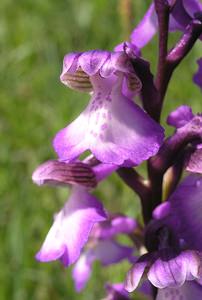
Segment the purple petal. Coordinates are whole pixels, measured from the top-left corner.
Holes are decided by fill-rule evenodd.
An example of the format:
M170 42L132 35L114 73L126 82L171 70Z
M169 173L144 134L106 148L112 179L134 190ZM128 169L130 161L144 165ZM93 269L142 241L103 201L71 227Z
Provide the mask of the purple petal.
M155 154L158 150L163 138L163 129L158 125L135 104L131 101L114 93L110 107L111 117L107 120L106 126L100 134L100 142L93 143L91 150L94 155L101 161L107 163L113 163L119 165L127 164L129 160L131 165L137 165ZM97 146L100 143L100 147Z
M129 57L134 57L138 56L137 57L141 56L141 52L139 48L135 45L130 42L126 42L128 41L124 42L116 46L115 45L114 51L117 52L123 52L123 51L129 55Z
M86 92L88 92L92 90L92 86L88 75L80 68L79 63L79 58L81 55L81 53L69 53L64 57L62 75L61 73L60 79L62 83L70 88L75 89L79 91Z
M198 284L193 281L191 282L186 282L183 286L176 288L171 288L159 289L158 292L156 300L175 300L173 299L180 300L191 300L189 299L197 300L201 300L202 298L202 287Z
M191 280L195 279L200 278L201 274L198 272L201 268L201 259L200 255L193 251L185 251L179 254L172 253L170 249L163 249L161 253L160 257L156 260L154 262L151 266L148 272L148 278L151 283L158 288L175 287L182 286L185 282L185 280Z
M91 78L95 91L89 104L82 114L73 122L67 127L61 130L56 136L53 143L56 152L62 160L70 161L74 159L85 151L90 150L98 160L104 163L108 163L118 165L138 165L143 161L156 154L163 140L163 129L141 109L130 100L123 96L121 92L122 77L116 79L116 83L112 84L108 79L104 79L99 76L95 76Z
M128 234L133 232L137 226L137 222L132 218L124 216L117 216L108 221L108 220L104 222L95 224L91 233L91 234L94 238L101 239L108 239L114 237L119 234Z
M78 259L81 250L87 241L90 233L93 226L96 222L104 221L106 219L106 215L102 205L95 197L91 195L83 188L79 187L72 188L72 194L70 198L66 203L63 208L55 217L54 222L39 252L37 253L36 258L40 261L46 262L54 260L61 259L62 263L66 266L68 266L73 263Z
M154 219L159 220L164 218L168 215L169 215L171 209L171 205L170 202L167 201L163 203L156 207L153 211L152 215Z
M153 37L156 33L157 32L158 24L156 13L154 8L154 4L152 4L149 8L148 10L141 21L133 31L131 35L131 41L135 46L139 48L143 48Z
M174 19L175 23L173 21L171 25L171 29L172 31L179 30L184 31L188 24L191 22L192 18L187 12L185 9L183 2L183 0L176 0L174 6L172 10L172 18Z
M190 157L187 165L186 170L194 173L198 173L202 174L202 144L201 144L199 145L198 145L197 149L192 153Z
M116 165L112 164L105 164L101 163L99 164L94 167L93 166L93 171L96 177L97 182L98 182L104 179L112 174L112 173L118 169L118 168Z
M118 283L116 284L106 284L107 296L107 297L102 300L130 300L129 294L124 289L124 287L122 283Z
M202 211L202 176L194 174L186 177L169 199L171 206L171 210L170 217L178 220L179 226L180 226L178 230L181 237L185 239L186 243L188 243L192 249L196 249L200 251L202 250L202 230L201 232L202 224L202 217L201 219Z
M179 107L174 111L172 112L168 115L167 122L168 124L177 128L183 127L187 123L192 120L194 116L190 107L186 105L183 105Z
M201 57L198 61L197 59L198 66L198 70L193 77L193 80L196 85L198 85L201 90L202 90L202 59Z
M62 83L73 89L84 92L92 91L91 77L99 73L101 76L106 78L112 76L112 78L117 71L127 74L130 85L136 93L140 90L142 85L139 79L136 75L130 59L125 50L121 52L113 52L98 50L87 51L89 52L77 53L71 53L65 56L63 65L63 69L62 73L60 77ZM133 51L133 47L132 47L130 51Z
M82 185L88 187L96 187L96 177L92 169L86 164L80 162L76 162L67 164L67 163L55 160L49 160L38 167L34 172L32 176L32 180L39 185L47 184L54 185L65 185L70 184L74 185L77 184Z
M92 256L90 251L88 251L80 256L75 265L72 272L72 276L74 281L76 291L79 292L83 289L84 289L91 275L92 269L92 264L94 260L94 257Z
M146 255L143 255L133 266L129 271L127 275L126 280L124 285L126 290L129 292L133 292L137 287L141 279L149 261L149 257L146 253Z
M137 290L139 292L145 296L147 296L146 300L147 299L148 300L153 299L153 287L149 281L147 280L145 280L140 286Z
M112 264L117 263L124 259L130 259L134 250L134 249L130 247L124 246L112 240L100 240L94 249L94 256L105 266Z
M65 56L63 62L63 71L62 75L67 72L70 71L71 71L71 73L76 71L78 67L78 59L81 54L82 53L75 52L71 52L73 53L70 53L66 55Z
M68 161L71 161L78 157L80 154L87 150L86 145L85 137L88 125L88 107L87 107L82 114L67 127L59 131L55 137L53 141L53 146L60 159Z
M135 72L129 57L125 52L110 52L108 58L105 62L100 69L100 75L105 78L107 78L111 76L114 73L118 71L135 76ZM140 85L142 84L140 83L139 83Z
M94 75L98 72L109 56L111 54L107 51L97 50L91 50L93 51L83 52L79 58L79 65L84 72L90 76Z
M202 11L202 2L201 4L200 0L182 0L183 4L184 7L187 13L193 18L194 18L195 13Z

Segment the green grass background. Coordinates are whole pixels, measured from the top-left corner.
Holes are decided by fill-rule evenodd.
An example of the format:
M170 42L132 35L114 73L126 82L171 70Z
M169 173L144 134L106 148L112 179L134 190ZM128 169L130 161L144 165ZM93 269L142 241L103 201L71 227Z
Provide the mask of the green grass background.
M116 0L34 0L21 0L17 1L1 0L0 5L0 87L0 141L0 233L1 237L0 254L0 300L66 300L82 299L97 300L104 296L103 285L105 281L117 282L123 280L128 267L127 263L119 266L102 269L96 264L92 277L85 291L78 296L74 291L71 276L71 270L64 269L58 261L48 264L41 264L35 261L34 257L52 223L52 215L61 208L69 193L67 189L56 189L48 187L39 188L32 183L31 174L38 164L55 156L51 146L51 141L57 131L75 118L88 102L89 96L69 90L58 81L61 70L64 53L77 50L85 50L97 48L110 50L127 37L129 24L124 23L120 8L120 1ZM200 89L192 85L192 73L197 70L196 60L202 52L201 44L199 42L192 52L181 65L173 77L167 97L162 119L164 124L166 114L181 103L191 104L195 112L202 109ZM124 186L117 176L113 175L97 189L97 193L104 203L106 208L115 212L117 208L132 216L139 214L138 202L134 200L134 195L128 188ZM132 21L131 28L139 22L150 1L134 0L131 9ZM155 71L157 51L156 43L158 39L154 39L150 45L144 51L144 56L152 61L152 70Z

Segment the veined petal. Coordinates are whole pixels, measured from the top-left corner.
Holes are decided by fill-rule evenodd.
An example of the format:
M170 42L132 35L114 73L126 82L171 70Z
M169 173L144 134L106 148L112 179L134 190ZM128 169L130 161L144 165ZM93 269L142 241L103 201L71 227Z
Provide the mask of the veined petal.
M173 299L180 300L191 300L189 299L197 300L201 300L202 298L202 288L200 285L193 281L189 282L187 282L183 285L181 287L173 288L169 288L159 289L158 292L156 300L175 300Z
M198 173L202 174L202 144L198 144L200 145L197 145L196 149L191 155L187 164L186 169L187 171L191 172Z
M183 106L180 106L175 110L168 115L167 122L168 124L177 128L183 127L187 123L193 119L194 115L192 112L192 108L186 105L181 105Z
M65 56L63 64L63 68L62 73L60 77L62 83L73 89L80 90L78 91L88 92L93 90L91 82L91 77L98 74L102 77L106 78L114 75L118 71L128 75L129 86L131 81L136 83L130 86L136 91L141 89L141 82L136 75L133 67L129 57L125 51L117 52L112 52L100 50L93 50L81 53L71 53Z
M62 73L60 77L60 79L62 83L70 88L78 90L84 92L88 92L92 90L92 86L88 75L80 68L79 63L79 57L83 54L74 52L66 55L65 56L63 62L63 68Z
M46 262L54 260L60 259L65 266L68 266L73 263L78 259L81 250L87 241L91 230L93 226L96 222L104 221L106 218L106 214L101 203L93 196L88 193L84 188L78 187L72 188L72 194L69 200L65 204L63 208L55 217L54 222L39 252L37 253L36 258L40 261Z
M179 254L180 253L175 253L169 249L164 249L159 253L159 258L155 260L149 269L148 274L148 278L151 283L158 288L175 287L182 286L186 280L193 280L201 277L201 265L202 261L200 256L197 252L193 251L183 251Z
M52 185L66 185L70 184L73 185L77 184L82 185L86 187L96 187L96 176L93 171L88 165L81 162L77 162L67 163L56 160L49 160L37 167L32 176L32 180L39 185L47 184Z
M129 292L133 292L138 286L145 270L148 264L150 257L148 254L145 254L135 263L129 271L126 278L124 285L125 289Z

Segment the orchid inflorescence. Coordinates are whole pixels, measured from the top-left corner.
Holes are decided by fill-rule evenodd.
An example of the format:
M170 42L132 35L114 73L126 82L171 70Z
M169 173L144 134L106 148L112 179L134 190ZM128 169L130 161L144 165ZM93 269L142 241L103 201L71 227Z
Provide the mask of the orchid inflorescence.
M154 0L142 20L133 31L129 40L115 47L114 51L94 50L86 52L75 52L67 54L64 58L61 82L69 88L90 94L90 101L82 113L70 124L58 132L53 141L53 147L58 156L56 160L50 160L40 165L34 172L32 178L37 185L45 185L70 186L71 194L64 206L54 217L54 222L36 258L43 263L59 259L66 268L74 263L72 275L77 292L83 290L91 276L93 263L97 260L104 266L118 263L126 259L132 266L125 276L125 283L106 283L107 300L123 300L132 299L133 293L136 289L149 299L166 300L202 300L202 137L202 113L194 114L189 106L182 105L169 114L166 122L175 128L174 134L166 138L160 121L163 104L169 83L173 73L187 54L191 51L196 41L202 39L202 4L197 0ZM116 214L108 212L91 192L101 181L106 179L113 172L117 173L123 181L127 185L139 196L142 208L142 222L130 217L118 210ZM141 56L141 48L148 44L157 32L159 36L158 66L155 78L150 70L150 64ZM168 38L171 31L181 31L181 37L172 49L168 50ZM202 90L202 58L198 58L198 72L193 76L193 80ZM147 160L148 175L146 179L140 175L135 167L139 165ZM133 241L133 245L120 243L119 235L125 235ZM87 151L91 153L83 159L79 158Z

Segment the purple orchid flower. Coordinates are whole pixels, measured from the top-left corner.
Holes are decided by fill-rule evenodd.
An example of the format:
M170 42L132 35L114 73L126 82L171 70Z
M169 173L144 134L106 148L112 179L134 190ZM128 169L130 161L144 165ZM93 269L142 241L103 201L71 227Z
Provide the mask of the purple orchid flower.
M164 140L164 131L160 124L161 111L169 82L174 71L193 46L197 39L201 38L202 26L202 4L197 0L154 0L142 20L132 33L130 42L119 44L113 52L98 50L70 53L64 58L61 82L68 87L77 91L90 93L91 98L87 106L78 118L57 133L53 141L53 147L58 156L57 160L50 160L40 165L34 172L32 176L33 181L40 186L45 184L71 187L71 193L69 199L55 216L54 221L40 250L36 256L37 260L44 262L60 260L65 267L74 264L72 275L76 291L80 292L86 285L91 276L94 262L98 261L103 267L118 263L124 260L132 264L132 268L128 272L125 283L106 285L107 293L105 300L129 300L132 296L128 294L135 290L151 299L162 300L178 300L202 299L202 223L201 219L202 209L202 175L192 173L202 173L202 114L194 114L189 106L182 105L168 115L167 123L175 128L175 132ZM106 212L102 204L89 191L115 171L121 178L140 198L144 225L129 217L125 216L120 212L115 215ZM158 30L159 34L159 48L157 72L154 77L150 70L150 64L141 57L140 51L152 38ZM168 50L169 31L182 31L183 35L172 49ZM201 75L202 63L201 58L198 62L199 68L193 80L202 89ZM147 179L134 167L147 160ZM130 243L120 243L119 234L130 239ZM185 169L192 174L180 181ZM138 96L141 100L143 109L134 102ZM81 160L88 150L92 154Z
M162 222L154 222L150 224L150 228L146 237L148 246L153 250L139 258L134 264L128 273L125 283L125 287L128 292L134 291L138 286L144 274L146 273L147 277L151 284L159 289L179 288L187 282L195 280L196 282L202 279L202 253L195 250L183 250L181 245L182 241L177 239L174 231L172 230Z
M107 266L112 264L117 263L125 259L132 261L133 259L133 247L129 247L121 244L115 240L116 236L120 234L129 234L133 232L137 226L136 220L125 216L118 216L114 217L110 220L95 224L91 232L89 242L86 246L86 249L80 257L76 263L72 274L77 292L80 292L86 285L90 277L92 270L92 265L96 260L100 261L103 266Z
M37 260L44 262L47 262L59 259L61 260L64 266L68 266L76 261L80 255L81 250L87 241L94 224L106 220L107 216L105 212L101 203L93 196L88 193L85 188L79 187L72 188L72 193L69 199L65 204L63 208L60 212L55 215L53 224L40 250L36 256Z
M109 164L104 164L100 163L91 156L88 156L83 162L78 161L67 163L56 160L50 160L40 165L33 173L32 178L35 183L39 185L49 184L50 185L66 185L73 186L69 200L65 204L61 211L55 215L53 224L40 251L36 256L37 260L45 262L58 259L60 259L66 267L67 266L75 262L78 258L83 247L87 241L90 233L96 223L106 220L107 216L101 203L93 196L89 194L87 190L95 187L98 182L110 175L113 171L117 169L117 166Z
M178 139L179 141L184 135L191 136L189 141L192 145L191 152L187 154L186 170L192 172L198 173L202 173L202 118L201 114L194 115L191 108L183 104L174 111L170 113L167 119L167 123L172 126L176 127L176 132L174 136L170 139L172 145L172 140Z
M174 1L170 0L168 2L171 6L171 10L169 26L169 31L180 31L184 32L186 28L197 14L202 12L202 5L199 0L178 0ZM154 4L152 3L141 21L133 31L130 38L132 44L138 48L143 48L147 44L148 44L153 37L158 31L158 22Z
M158 299L166 293L172 296L171 288L177 288L178 294L186 292L186 282L195 281L193 287L200 290L200 296L202 296L202 288L198 288L198 282L202 281L202 246L200 234L201 222L201 216L202 182L202 175L190 175L183 181L167 201L155 209L153 215L155 220L148 225L145 238L147 247L150 251L138 259L128 273L125 285L127 291L131 292L136 289L146 269L147 277L152 284L159 289L165 289L165 292L159 292Z
M153 217L156 219L166 219L165 222L169 224L178 234L180 238L184 239L186 244L189 249L194 249L202 252L202 242L201 225L202 201L201 203L202 195L202 176L198 174L192 174L185 178L175 191L169 198L167 201L156 208L153 213Z
M111 163L116 165L133 166L138 165L143 161L154 155L158 150L163 140L163 129L140 108L122 93L123 82L127 82L128 88L137 93L140 91L142 85L134 70L127 54L123 52L110 52L97 50L81 53L72 53L65 56L61 81L71 88L83 91L92 91L92 97L89 104L81 115L68 126L60 131L56 136L53 143L56 152L61 160L67 161L71 161L87 150L90 150L97 159L104 163Z
M194 83L199 86L199 87L202 91L202 58L201 58L197 60L198 66L198 70L195 74L193 78Z

